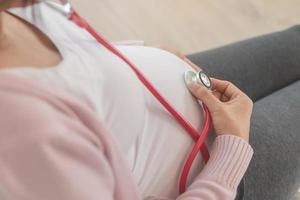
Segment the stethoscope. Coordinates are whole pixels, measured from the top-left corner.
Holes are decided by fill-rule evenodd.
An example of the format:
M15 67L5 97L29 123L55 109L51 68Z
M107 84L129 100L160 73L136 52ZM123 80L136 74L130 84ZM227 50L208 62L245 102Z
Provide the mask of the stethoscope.
M69 19L74 22L79 26L89 32L99 43L105 47L122 60L133 70L145 86L156 98L170 113L186 130L195 141L195 144L189 156L184 165L180 176L179 183L179 193L183 193L185 190L189 172L191 168L193 162L200 149L205 162L206 164L209 158L209 153L205 141L208 135L211 124L211 116L208 109L205 104L202 103L205 114L205 120L203 129L199 134L191 125L191 124L184 119L153 86L138 69L137 67L124 56L115 48L100 35L94 28L90 26L88 22L81 17L72 7L68 0L61 0L64 8L64 12ZM212 85L210 78L202 71L198 72L190 71L186 71L183 75L185 83L194 82L205 85L204 86L211 91Z

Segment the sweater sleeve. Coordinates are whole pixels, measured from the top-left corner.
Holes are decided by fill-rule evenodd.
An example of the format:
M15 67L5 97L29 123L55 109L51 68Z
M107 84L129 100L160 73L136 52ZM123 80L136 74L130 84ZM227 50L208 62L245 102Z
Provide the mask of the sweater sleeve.
M237 192L237 188L243 176L247 169L252 157L253 153L253 149L247 142L240 138L232 135L221 135L216 137L212 149L211 156L208 162L200 173L195 179L193 183L187 188L186 192L180 195L176 200L234 200ZM145 200L166 200L165 198L161 198L152 196L154 197L149 197Z
M0 199L13 200L17 199L28 200L51 200L55 199L74 200L86 199L90 200L103 199L107 200L122 199L138 200L136 188L126 181L131 181L123 174L116 174L116 171L128 170L118 165L119 160L115 160L109 155L102 142L95 134L80 122L76 115L71 112L62 112L60 108L29 97L10 95L4 95L0 92L0 180ZM185 193L179 196L176 200L234 200L237 186L246 170L251 159L253 151L249 144L238 137L227 135L217 136L214 143L210 160ZM117 187L123 186L124 190L118 193ZM119 195L127 194L127 198ZM163 199L155 197L151 199Z
M75 116L65 114L58 109L42 101L23 96L5 95L0 94L0 125L1 129L0 136L0 199L11 200L55 200L94 200L98 199L113 200L114 198L115 184L113 171L102 145L93 135L90 130L81 124Z
M210 159L201 172L192 184L188 187L187 191L180 196L177 200L190 200L194 199L213 200L234 200L236 193L237 188L248 167L252 157L253 153L253 149L247 142L240 138L232 135L219 135L215 140L212 150Z

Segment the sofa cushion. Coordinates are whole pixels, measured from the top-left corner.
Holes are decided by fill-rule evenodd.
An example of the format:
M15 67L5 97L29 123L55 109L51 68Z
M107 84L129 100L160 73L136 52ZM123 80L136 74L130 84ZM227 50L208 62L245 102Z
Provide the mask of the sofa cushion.
M191 60L197 64L210 75L217 78L229 80L239 87L242 90L254 101L255 101L280 89L300 79L300 24L289 29L249 39L203 52L193 54L188 56Z
M255 102L251 121L250 138L250 142L254 150L254 155L246 175L245 182L245 199L286 199L286 196L291 190L296 192L295 183L296 182L300 183L300 175L299 171L300 167L300 80L299 80ZM282 197L274 196L281 193ZM261 185L252 186L258 183ZM266 192L266 190L271 192Z

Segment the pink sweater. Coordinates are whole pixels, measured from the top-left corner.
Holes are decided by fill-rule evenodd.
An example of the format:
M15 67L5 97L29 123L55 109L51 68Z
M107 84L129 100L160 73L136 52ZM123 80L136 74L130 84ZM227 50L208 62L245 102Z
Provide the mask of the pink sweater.
M1 129L0 138L0 199L13 200L91 200L134 200L143 199L140 195L131 173L118 146L115 138L89 107L74 97L62 91L28 78L24 78L0 72L0 125ZM208 163L187 189L185 193L177 197L178 200L214 200L218 199L227 200L233 200L236 194L237 187L248 166L253 154L253 150L249 144L238 137L227 135L217 136L212 149L211 157ZM162 197L147 197L147 199L165 199Z

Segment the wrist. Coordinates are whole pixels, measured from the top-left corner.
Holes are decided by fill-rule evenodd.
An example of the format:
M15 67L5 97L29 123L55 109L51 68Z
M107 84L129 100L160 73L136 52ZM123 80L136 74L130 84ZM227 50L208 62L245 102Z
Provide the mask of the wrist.
M232 129L231 129L227 129L229 130L219 130L215 133L219 136L224 135L229 135L233 136L238 137L241 139L242 139L248 143L249 143L249 130Z
M249 143L249 135L247 134L248 135L242 134L237 133L239 134L224 133L222 133L222 134L218 134L218 136L227 135L231 136L236 137L243 140L245 142Z
M221 184L231 189L236 189L248 167L250 162L253 155L253 150L251 146L243 139L237 136L229 134L221 134L215 139L211 153L211 156L208 162L204 168L201 172L199 176L206 179L215 180Z

